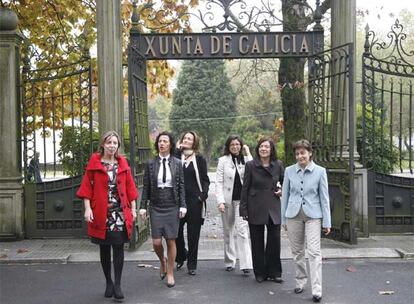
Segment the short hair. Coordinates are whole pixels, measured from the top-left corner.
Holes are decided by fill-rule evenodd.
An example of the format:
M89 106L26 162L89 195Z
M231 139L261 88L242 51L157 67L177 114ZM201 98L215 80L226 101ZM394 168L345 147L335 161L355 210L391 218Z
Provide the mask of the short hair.
M227 139L225 143L224 151L224 155L229 155L231 154L230 149L230 143L234 140L238 140L242 148L244 144L240 136L236 134L232 135L230 135Z
M121 145L121 140L119 134L115 131L111 130L104 133L101 137L99 143L99 148L98 152L99 152L101 156L104 155L104 150L103 146L107 139L114 136L117 138L118 142L118 146L114 156L117 158L119 158L119 148Z
M185 135L189 133L189 134L193 135L194 140L193 143L192 150L193 148L194 152L198 152L199 148L200 141L199 137L196 132L192 131L187 131L183 133L180 139L180 143L182 143Z
M158 142L161 136L168 136L170 143L170 154L172 155L174 151L175 147L175 141L173 136L171 132L166 131L162 131L164 132L159 133L156 138L154 145L156 150L158 154L159 152Z
M301 148L305 149L311 153L313 152L312 144L309 141L305 139L302 139L298 141L293 145L293 152L295 153L297 149Z
M275 146L274 142L271 138L267 138L266 137L259 139L259 140L257 144L255 149L256 155L257 158L260 159L259 150L260 145L264 142L267 141L270 143L271 150L270 155L270 161L274 161L277 160L277 155Z

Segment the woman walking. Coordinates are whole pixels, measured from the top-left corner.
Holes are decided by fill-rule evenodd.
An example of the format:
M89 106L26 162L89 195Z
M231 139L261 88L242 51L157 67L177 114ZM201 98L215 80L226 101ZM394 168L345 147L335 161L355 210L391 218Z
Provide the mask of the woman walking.
M293 291L297 294L302 293L306 284L308 276L305 257L305 239L309 261L312 293L314 302L320 302L322 297L322 261L320 244L321 226L326 235L330 233L331 222L329 196L328 184L326 170L312 161L312 154L313 150L311 144L306 140L300 140L294 144L294 151L297 163L286 168L282 194L282 223L287 231L289 239L296 270L296 287Z
M253 159L248 146L243 144L241 137L237 135L230 135L226 141L224 151L224 156L219 158L216 174L216 186L215 186L218 208L221 213L222 217L224 236L224 260L227 271L231 271L235 268L237 256L239 257L240 267L243 274L248 274L252 268L252 261L249 236L248 227L248 223L239 216L239 208L245 167L245 163ZM246 156L243 155L242 150L243 150Z
M183 134L181 138L177 155L181 160L183 164L185 187L185 199L187 206L187 214L180 220L179 231L177 241L177 254L176 261L178 270L183 266L185 260L187 260L188 275L196 275L199 241L201 226L204 220L203 215L203 207L205 207L210 182L207 173L207 164L205 158L198 152L199 146L199 139L197 133L190 131ZM184 230L185 223L187 225L188 252L185 247Z
M176 256L176 239L178 234L179 218L184 217L187 211L185 202L184 179L182 165L180 160L172 156L175 145L173 137L169 132L162 132L157 137L155 143L155 148L158 154L154 159L147 162L144 174L144 184L140 209L140 216L145 220L148 203L150 201L150 215L152 242L154 250L158 257L160 262L160 277L162 281L167 275L167 286L170 288L175 286L175 282L173 273L174 263ZM168 259L164 257L164 249L162 243L162 237L166 238L167 248L167 255Z
M124 244L130 240L134 221L136 217L136 201L138 194L130 169L126 160L119 152L121 141L119 135L114 131L108 131L100 138L99 151L91 156L79 189L77 193L78 197L83 199L85 208L84 217L88 224L88 233L92 242L99 245L101 265L106 279L106 288L104 296L108 298L113 297L117 300L123 300L124 296L121 288L121 279L124 261ZM113 254L114 282L111 275L111 246Z
M278 283L282 283L282 269L280 257L280 226L281 222L280 213L280 201L279 197L281 194L280 186L283 182L283 167L281 162L277 160L276 155L275 146L273 142L270 138L264 138L259 140L256 149L256 158L246 164L240 206L240 214L244 219L248 221L251 239L253 266L256 281L260 283L266 280L270 280ZM264 232L265 226L267 230L266 246L265 247Z

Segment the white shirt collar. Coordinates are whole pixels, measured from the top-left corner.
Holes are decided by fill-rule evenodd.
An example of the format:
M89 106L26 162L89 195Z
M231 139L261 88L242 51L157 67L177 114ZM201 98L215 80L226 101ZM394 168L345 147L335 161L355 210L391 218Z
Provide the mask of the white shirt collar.
M166 156L162 156L159 154L160 161L161 163L164 158L168 161L170 157L170 154L169 154Z

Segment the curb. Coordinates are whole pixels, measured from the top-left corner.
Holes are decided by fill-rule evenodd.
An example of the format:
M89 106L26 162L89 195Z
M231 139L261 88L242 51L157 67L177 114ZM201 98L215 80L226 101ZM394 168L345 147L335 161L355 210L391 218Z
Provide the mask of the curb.
M402 259L414 259L414 252L409 252L405 250L400 248L396 248L395 251L399 254Z
M350 259L403 259L405 260L414 259L414 253L400 248L364 248L342 249L322 248L322 258L325 262L327 260ZM50 264L64 264L87 263L95 263L99 262L99 255L89 253L85 254L79 253L56 257L34 257L32 258L28 257L4 259L0 259L0 265ZM138 254L126 255L125 258L125 262L157 262L158 260L156 256L153 252L142 252ZM213 260L222 261L223 257L223 252L221 251L209 251L200 252L199 256L199 260L209 261ZM282 254L281 259L284 260L292 260L291 254Z

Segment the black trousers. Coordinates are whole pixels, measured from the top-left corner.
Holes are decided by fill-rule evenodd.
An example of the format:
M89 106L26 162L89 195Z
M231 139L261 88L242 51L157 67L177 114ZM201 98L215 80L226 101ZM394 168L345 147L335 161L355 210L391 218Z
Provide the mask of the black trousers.
M176 262L181 263L187 260L187 268L190 270L194 270L197 268L198 248L201 228L203 221L201 216L202 208L202 203L196 198L188 202L187 203L187 213L185 217L180 220L178 235L176 242L177 249ZM184 236L184 225L187 224L187 233L188 249L187 251Z
M281 277L282 273L282 269L280 255L280 249L281 245L280 238L281 225L275 225L269 217L269 223L265 225L257 225L249 224L252 252L253 268L255 276L261 276L265 279L269 277ZM264 228L266 226L267 230L266 246L264 240Z

